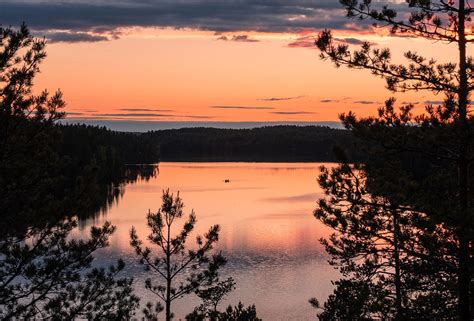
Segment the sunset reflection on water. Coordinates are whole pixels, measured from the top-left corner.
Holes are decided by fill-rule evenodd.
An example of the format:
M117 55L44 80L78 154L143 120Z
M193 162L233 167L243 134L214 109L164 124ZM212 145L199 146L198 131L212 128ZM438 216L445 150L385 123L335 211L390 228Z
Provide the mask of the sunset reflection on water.
M222 227L218 247L230 261L222 272L223 278L231 276L237 281L237 288L225 303L235 303L240 300L246 304L256 304L259 315L265 320L313 320L316 312L307 303L309 298L315 296L322 302L332 290L330 280L338 277L338 273L326 263L327 258L318 240L331 232L312 216L317 200L323 195L316 182L320 164L312 163L160 163L157 177L125 186L124 196L105 213L97 218L86 221L82 233L86 232L88 226L109 220L118 228L111 240L109 248L100 254L99 262L111 260L121 256L128 264L127 272L135 277L139 294L145 296L144 302L155 299L144 291L142 284L145 275L137 263L129 244L129 230L133 225L144 240L149 233L145 217L148 210L154 211L160 206L162 191L168 188L175 193L179 191L185 205L186 215L194 208L198 219L196 233L203 234L212 224L218 224ZM199 302L191 298L175 302L175 309L178 319L191 310Z

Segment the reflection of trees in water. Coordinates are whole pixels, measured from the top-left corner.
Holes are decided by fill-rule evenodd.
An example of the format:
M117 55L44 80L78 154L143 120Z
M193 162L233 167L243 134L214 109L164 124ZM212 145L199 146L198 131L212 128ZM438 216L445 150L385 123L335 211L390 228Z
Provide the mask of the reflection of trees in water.
M148 182L152 178L154 178L159 175L159 165L151 164L134 164L132 165L126 165L124 175L127 183L133 183L139 181L143 181Z
M76 214L81 222L86 219L91 218L96 218L101 215L107 213L111 206L118 203L123 197L125 193L125 185L143 181L147 182L151 179L156 177L159 173L158 165L150 164L144 164L130 165L130 164L122 167L114 178L110 181L99 185L95 191L94 190L95 195L89 195L89 197L84 197L82 201L93 200L91 204L83 207L88 209Z
M92 264L94 251L108 246L108 239L115 229L108 221L101 227L92 227L89 238L82 240L71 240L69 234L82 223L83 219L93 217L105 212L124 195L124 185L143 180L147 181L158 173L157 165L126 166L113 181L106 184L100 184L91 179L79 179L80 184L74 188L69 186L70 195L53 195L39 183L36 189L28 188L27 193L34 199L38 197L50 200L28 211L21 207L3 212L2 219L13 222L18 217L23 217L14 228L2 223L2 237L0 241L0 318L7 319L15 317L28 318L52 318L59 314L61 319L70 319L74 317L113 319L120 315L126 317L131 316L138 303L138 299L132 292L132 279L118 276L124 266L121 261L108 268L94 268ZM84 177L91 178L89 173L84 173ZM20 193L27 191L16 190Z

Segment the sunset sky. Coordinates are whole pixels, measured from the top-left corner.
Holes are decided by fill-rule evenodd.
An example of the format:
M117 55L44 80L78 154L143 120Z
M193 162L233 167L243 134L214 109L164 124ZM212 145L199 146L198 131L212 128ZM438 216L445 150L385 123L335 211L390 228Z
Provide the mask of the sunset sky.
M385 31L375 31L365 23L347 19L337 0L0 0L0 23L17 27L24 21L36 35L46 37L49 43L47 47L48 57L35 84L37 91L46 88L53 92L59 88L64 92L69 119L181 121L334 121L339 113L352 110L359 115L374 114L383 101L393 95L398 98L398 102L414 102L421 108L426 103L444 99L425 92L395 95L385 89L383 80L372 76L369 72L335 68L331 62L321 60L317 49L313 47L314 38L321 29L332 28L339 40L354 45L367 41L392 48L394 56L401 63L403 50L414 50L442 61L454 60L456 47L449 45L413 39L389 37ZM393 6L399 6L398 1L392 1Z

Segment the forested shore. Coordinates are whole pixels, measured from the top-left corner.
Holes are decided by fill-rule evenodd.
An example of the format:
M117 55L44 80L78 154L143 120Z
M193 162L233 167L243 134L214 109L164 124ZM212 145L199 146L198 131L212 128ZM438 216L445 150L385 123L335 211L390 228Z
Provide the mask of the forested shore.
M349 131L320 126L270 126L251 129L186 128L178 129L153 131L145 133L126 133L109 130L104 127L98 127L82 125L60 125L63 135L63 151L68 154L77 153L78 158L90 158L94 152L101 151L101 158L117 158L113 161L107 161L108 166L107 170L112 170L117 164L139 164L163 161L193 162L197 161L216 162L332 162L338 161L338 155L342 151L354 161L363 161L363 154L357 141Z

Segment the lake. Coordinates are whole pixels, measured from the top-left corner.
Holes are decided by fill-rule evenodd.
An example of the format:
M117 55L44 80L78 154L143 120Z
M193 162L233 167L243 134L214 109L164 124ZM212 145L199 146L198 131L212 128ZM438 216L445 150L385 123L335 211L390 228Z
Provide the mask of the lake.
M316 311L308 304L308 298L315 297L322 303L333 290L331 280L336 280L340 274L327 264L327 256L319 242L320 237L326 237L332 232L316 220L312 214L318 200L323 194L317 183L320 163L160 163L156 177L147 180L141 180L124 186L122 196L106 210L95 218L83 221L77 236L86 235L91 226L100 224L107 220L112 222L117 228L108 248L98 252L96 263L102 265L114 261L121 256L127 264L126 274L135 278L137 291L142 298L142 302L155 301L155 297L144 289L144 281L148 276L143 270L129 244L129 229L134 226L143 240L149 233L145 222L148 210L154 211L160 207L162 191L168 188L175 193L179 191L185 205L185 213L195 210L198 220L195 232L202 234L213 224L218 224L222 227L217 249L228 258L228 264L221 270L221 278L233 277L237 283L236 288L220 307L241 301L246 305L255 304L259 316L265 320L315 320ZM172 302L177 321L200 303L194 295L190 297Z

